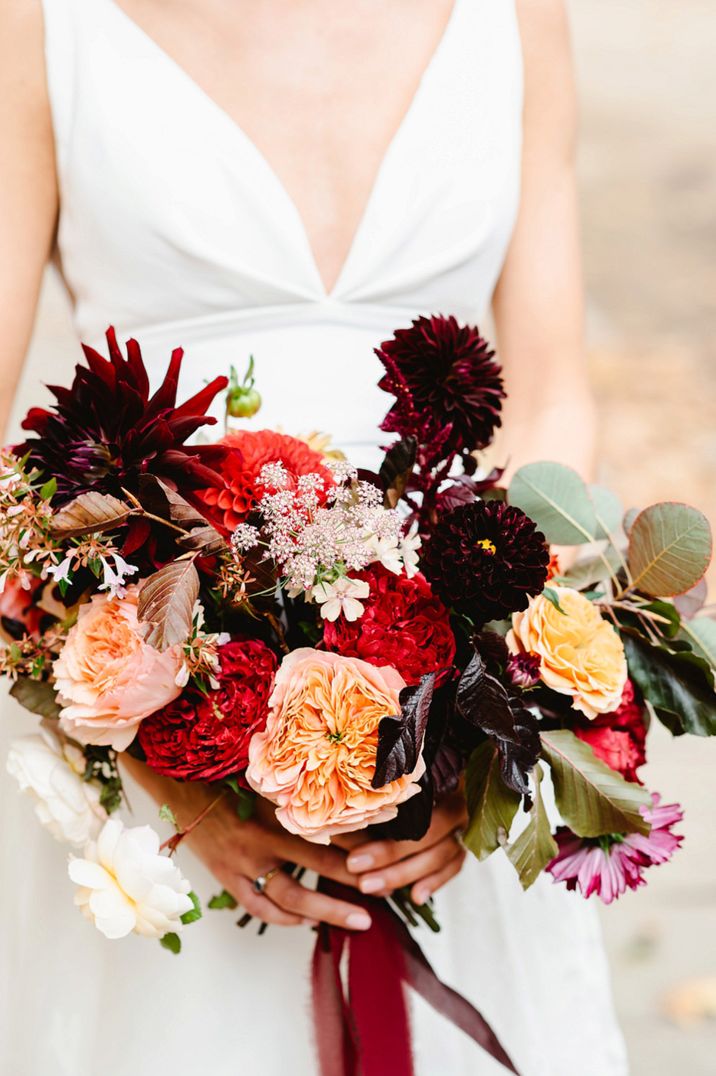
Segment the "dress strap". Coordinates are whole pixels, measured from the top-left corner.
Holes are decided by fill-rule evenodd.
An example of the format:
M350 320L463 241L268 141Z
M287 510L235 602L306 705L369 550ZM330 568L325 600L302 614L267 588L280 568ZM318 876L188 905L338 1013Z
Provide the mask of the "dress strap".
M76 63L77 39L76 28L79 15L77 0L42 0L44 24L44 45L47 85L53 123L58 169L62 169L66 161L74 112L76 89Z

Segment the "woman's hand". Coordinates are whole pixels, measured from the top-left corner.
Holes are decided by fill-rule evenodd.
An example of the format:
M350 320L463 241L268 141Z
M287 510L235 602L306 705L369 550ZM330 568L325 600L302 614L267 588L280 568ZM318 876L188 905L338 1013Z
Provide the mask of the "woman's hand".
M354 888L356 879L346 868L346 853L339 848L312 844L290 834L276 822L273 807L264 800L257 800L255 815L248 821L240 821L228 794L218 800L205 817L185 838L186 842L228 892L253 916L267 923L289 926L322 922L353 930L367 930L372 922L364 908L315 892L280 870L270 878L263 893L257 893L252 885L255 879L286 863L293 863ZM177 782L153 773L146 765L125 755L121 763L157 802L170 804L181 829L186 829L217 797L217 791L199 783Z
M384 896L401 887L411 885L411 899L417 904L424 904L431 895L444 885L461 870L466 854L459 840L459 832L468 821L463 793L455 792L435 807L430 828L424 838L419 841L370 841L352 846L347 861L348 870L352 872L361 892L378 896Z

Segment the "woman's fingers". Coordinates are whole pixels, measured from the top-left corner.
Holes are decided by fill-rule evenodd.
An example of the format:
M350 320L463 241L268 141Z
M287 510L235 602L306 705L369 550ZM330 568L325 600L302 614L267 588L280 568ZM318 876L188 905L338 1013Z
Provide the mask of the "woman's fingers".
M267 885L266 894L277 905L286 912L306 920L327 923L352 930L368 930L371 925L371 919L367 911L358 905L354 905L317 892L302 885L285 873L273 877Z
M261 921L275 925L288 926L295 926L304 925L306 921L304 917L281 908L272 902L266 895L256 893L250 879L238 875L231 885L230 890L239 903L248 913Z
M272 834L271 853L289 862L295 863L318 874L344 884L355 887L355 877L347 868L345 852L338 848L327 845L312 844L285 831Z
M397 889L432 877L438 873L457 856L465 854L452 833L428 849L408 857L396 863L362 875L359 880L359 888L364 893L383 896Z
M415 884L411 892L411 898L418 905L422 905L439 889L460 872L465 858L465 853L461 848L456 856L438 871Z
M462 825L466 819L466 811L464 797L460 795L448 799L434 809L431 826L424 838L418 841L392 841L388 840L369 842L361 845L349 853L346 866L355 875L385 867L430 848Z

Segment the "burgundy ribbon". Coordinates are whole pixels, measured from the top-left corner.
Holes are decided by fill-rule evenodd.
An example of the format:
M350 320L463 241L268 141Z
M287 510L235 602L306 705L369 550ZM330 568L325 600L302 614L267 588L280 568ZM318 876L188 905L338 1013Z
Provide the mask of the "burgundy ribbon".
M404 986L409 985L435 1009L467 1034L510 1072L517 1075L516 1069L486 1020L470 1002L438 978L422 951L399 916L383 901L359 895L353 890L322 878L318 888L329 895L363 905L372 917L372 927L366 932L351 932L323 924L319 930L312 963L313 1014L321 1075L329 1076L414 1076L409 1023ZM348 959L348 993L346 997L340 963L347 951Z

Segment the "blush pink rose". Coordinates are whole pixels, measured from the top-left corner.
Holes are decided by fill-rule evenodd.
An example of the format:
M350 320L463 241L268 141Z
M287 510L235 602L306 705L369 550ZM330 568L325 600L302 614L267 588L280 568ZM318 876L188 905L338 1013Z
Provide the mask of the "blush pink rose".
M378 667L359 659L302 647L285 657L278 671L269 704L269 714L265 730L251 737L247 781L257 792L277 805L276 817L286 829L312 842L328 844L332 836L395 818L399 805L419 791L418 781L426 769L422 755L415 771L378 789L372 787L376 761L379 722L384 716L400 714L399 693L407 685L393 667Z
M119 751L125 750L132 741L142 720L176 698L181 692L183 657L180 646L160 652L144 642L142 628L137 619L137 585L128 587L124 598L96 595L80 609L78 620L71 630L53 669L61 707L60 726L68 735L85 744L108 745Z

